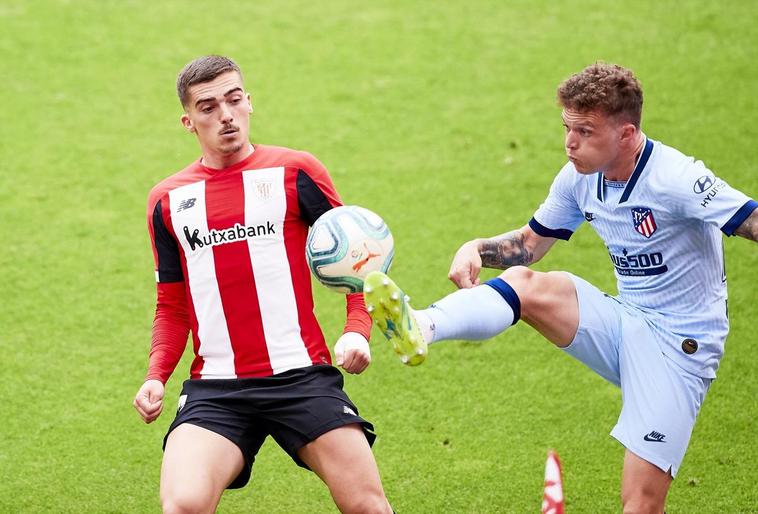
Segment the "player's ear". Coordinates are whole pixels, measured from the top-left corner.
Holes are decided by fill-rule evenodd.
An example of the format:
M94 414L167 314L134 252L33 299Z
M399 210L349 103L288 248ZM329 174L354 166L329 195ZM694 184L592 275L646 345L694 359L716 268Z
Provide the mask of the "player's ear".
M185 128L187 130L193 134L196 130L190 118L187 113L184 113L181 117L180 119L182 124Z
M249 113L252 114L254 110L251 99L249 92L248 94L247 92L246 97L249 108Z
M624 123L622 127L621 137L622 141L631 142L635 141L636 132L637 134L638 128L634 124L630 123Z

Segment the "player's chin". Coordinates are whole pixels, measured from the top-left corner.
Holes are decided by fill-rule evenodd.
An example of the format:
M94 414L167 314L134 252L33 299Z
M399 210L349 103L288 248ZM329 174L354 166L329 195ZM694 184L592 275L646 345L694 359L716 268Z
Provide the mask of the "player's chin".
M244 146L242 141L235 141L233 142L222 142L219 146L219 150L221 154L230 155L239 152Z

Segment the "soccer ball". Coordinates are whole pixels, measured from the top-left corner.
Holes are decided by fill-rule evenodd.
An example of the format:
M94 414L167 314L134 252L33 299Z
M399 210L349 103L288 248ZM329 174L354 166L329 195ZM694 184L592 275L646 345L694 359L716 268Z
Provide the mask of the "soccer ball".
M311 228L306 243L306 258L311 271L320 282L329 288L342 293L354 293L363 291L363 281L366 275L372 271L386 272L390 267L394 252L394 245L392 235L382 218L370 210L356 206L341 206L332 209L320 216Z

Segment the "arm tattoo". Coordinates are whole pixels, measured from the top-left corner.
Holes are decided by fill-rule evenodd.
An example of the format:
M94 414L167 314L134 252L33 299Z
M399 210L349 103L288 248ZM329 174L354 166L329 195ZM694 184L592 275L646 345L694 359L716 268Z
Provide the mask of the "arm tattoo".
M516 230L482 241L480 244L479 252L482 259L482 265L488 268L505 269L512 266L521 265L528 265L533 262L533 253L526 247L523 234L520 231Z
M741 225L735 230L734 234L754 241L758 242L758 209L755 209Z

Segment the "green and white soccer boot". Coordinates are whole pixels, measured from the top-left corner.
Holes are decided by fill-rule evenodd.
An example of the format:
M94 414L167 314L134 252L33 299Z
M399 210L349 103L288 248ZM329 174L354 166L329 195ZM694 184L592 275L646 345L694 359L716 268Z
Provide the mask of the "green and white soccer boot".
M367 309L374 321L391 344L403 363L410 366L420 365L426 358L428 351L427 343L424 339L408 303L408 298L398 286L385 274L377 270L368 274L364 281L363 293Z

